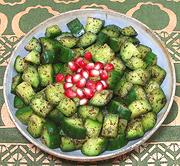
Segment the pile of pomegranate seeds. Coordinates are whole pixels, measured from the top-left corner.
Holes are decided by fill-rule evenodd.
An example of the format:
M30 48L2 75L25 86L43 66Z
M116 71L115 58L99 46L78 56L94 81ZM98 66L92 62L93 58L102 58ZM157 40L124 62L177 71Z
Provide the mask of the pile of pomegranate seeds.
M79 57L68 63L68 65L70 69L73 73L72 75L69 74L65 76L64 75L60 73L56 75L56 82L63 82L65 91L64 93L67 97L71 98L75 98L76 97L80 99L80 105L84 105L87 104L88 100L92 98L94 95L96 91L100 92L108 87L107 81L108 77L108 72L110 72L114 68L113 64L109 63L108 64L104 64L100 62L92 62L92 55L89 51L84 54L84 59L83 57ZM92 81L95 80L97 81Z

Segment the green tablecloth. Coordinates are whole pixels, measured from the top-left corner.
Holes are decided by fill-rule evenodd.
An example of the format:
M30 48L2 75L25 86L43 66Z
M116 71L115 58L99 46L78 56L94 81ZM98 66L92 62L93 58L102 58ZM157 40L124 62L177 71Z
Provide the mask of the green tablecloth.
M180 108L180 0L144 0L143 2L138 0L0 0L0 77L1 75L0 84L0 161L0 165L70 165L84 165L78 163L62 160L46 154L30 143L20 134L9 117L3 96L3 76L11 53L22 36L36 25L50 17L70 10L83 8L101 8L121 12L138 19L143 22L151 28L152 28L165 43L172 57L176 70L177 83L176 84L176 94L173 105L168 117L160 128L149 141L129 154L107 161L94 163L92 164L107 165L149 165L175 165L180 165L180 112L178 111Z

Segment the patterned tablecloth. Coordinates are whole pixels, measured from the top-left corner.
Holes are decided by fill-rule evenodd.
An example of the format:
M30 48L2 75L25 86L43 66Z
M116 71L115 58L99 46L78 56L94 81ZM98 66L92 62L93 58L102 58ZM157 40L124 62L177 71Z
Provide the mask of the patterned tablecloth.
M164 41L172 57L176 70L176 76L177 80L176 87L176 93L173 105L168 117L160 128L149 141L132 152L128 154L108 161L93 163L90 165L135 165L133 166L142 165L164 165L175 166L180 165L180 0L143 0L143 2L139 0L0 0L0 77L1 75L0 84L0 165L61 165L83 165L83 164L62 160L46 154L30 143L20 134L9 117L3 96L3 76L11 53L14 48L23 35L39 23L48 18L73 9L96 8L101 8L121 12L138 19L153 29L156 34Z

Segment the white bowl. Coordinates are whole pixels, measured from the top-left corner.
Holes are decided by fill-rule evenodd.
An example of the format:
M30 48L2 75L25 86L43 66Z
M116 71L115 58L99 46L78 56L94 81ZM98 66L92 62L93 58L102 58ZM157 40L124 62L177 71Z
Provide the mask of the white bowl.
M11 56L10 61L7 67L4 78L4 94L5 102L7 106L9 113L13 121L21 133L32 143L44 151L52 155L62 158L70 160L79 161L95 161L109 159L126 153L132 150L136 147L147 141L160 126L162 124L169 112L173 101L173 97L175 93L175 72L173 64L167 50L158 37L145 25L135 19L116 12L109 11L105 10L93 9L87 9L83 10L76 10L64 13L57 16L51 18L43 22L34 28L26 35L22 39L17 45ZM158 55L158 64L167 71L167 75L161 87L165 93L167 98L167 102L164 108L160 112L157 117L157 122L154 128L150 131L145 134L144 137L129 142L127 145L120 149L112 151L106 151L99 156L91 157L84 156L80 151L67 152L63 152L59 149L52 150L47 147L41 143L40 139L34 139L27 131L25 126L16 118L15 113L15 109L13 106L13 100L14 96L11 92L11 86L12 78L16 73L13 66L15 59L17 55L25 56L28 52L23 48L33 36L38 38L44 36L45 29L49 26L54 24L58 24L63 31L68 31L66 24L67 23L77 17L84 25L88 16L95 17L105 20L105 24L113 24L117 25L121 27L129 26L129 25L133 26L138 33L138 38L142 44L144 44L152 48L153 52Z

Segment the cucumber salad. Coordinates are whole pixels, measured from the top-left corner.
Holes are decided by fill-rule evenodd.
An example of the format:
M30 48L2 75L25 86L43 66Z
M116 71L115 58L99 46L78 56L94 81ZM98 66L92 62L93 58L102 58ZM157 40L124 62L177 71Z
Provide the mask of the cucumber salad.
M158 112L163 108L166 103L166 97L161 87L161 85L166 75L166 71L157 64L157 57L151 48L145 45L141 44L137 37L137 31L131 26L122 28L116 25L105 25L105 21L98 18L88 17L86 25L82 25L78 18L77 18L66 24L70 32L62 32L58 25L52 25L46 28L45 36L38 38L33 37L24 48L28 51L26 57L17 56L14 65L17 74L13 77L11 91L15 95L14 100L14 106L16 109L16 116L19 121L27 126L27 130L32 137L36 138L40 138L43 144L52 149L59 148L63 151L67 152L76 150L80 150L85 156L96 156L107 150L109 151L118 149L126 145L128 141L142 137L148 131L152 129L155 125Z

